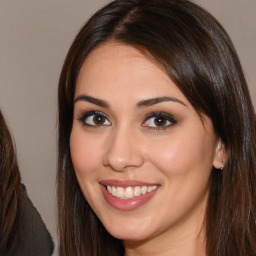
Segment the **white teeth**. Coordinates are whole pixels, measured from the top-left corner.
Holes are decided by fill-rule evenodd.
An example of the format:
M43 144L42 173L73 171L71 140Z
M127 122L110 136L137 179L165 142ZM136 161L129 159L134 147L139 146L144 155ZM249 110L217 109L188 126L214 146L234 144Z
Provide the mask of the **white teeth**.
M125 198L133 198L133 189L131 187L127 187L125 190Z
M143 186L142 189L142 193L143 195L147 193L147 189L149 189L145 186Z
M112 187L111 192L112 195L115 196L116 196L116 188L114 187Z
M117 187L116 190L116 197L121 198L125 197L124 196L124 189L121 187Z
M157 186L152 186L148 187L148 190L146 191L150 192L157 188Z
M142 191L141 187L137 186L134 188L134 196L140 196Z
M107 186L107 189L109 193L118 198L125 199L129 199L143 195L147 193L149 193L156 189L158 187L155 185L151 186L145 186L139 187L141 186L131 187L127 187L125 188L121 187Z
M110 194L112 193L111 190L112 192L112 188L109 186L107 186L107 189Z

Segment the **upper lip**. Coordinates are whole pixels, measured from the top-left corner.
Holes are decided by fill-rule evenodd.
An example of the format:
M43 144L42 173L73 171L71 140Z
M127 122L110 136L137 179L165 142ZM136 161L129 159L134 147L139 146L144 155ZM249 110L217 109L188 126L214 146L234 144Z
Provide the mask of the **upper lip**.
M156 183L151 183L135 180L101 180L99 183L102 185L107 186L124 187L128 187L143 186L147 186L160 185Z

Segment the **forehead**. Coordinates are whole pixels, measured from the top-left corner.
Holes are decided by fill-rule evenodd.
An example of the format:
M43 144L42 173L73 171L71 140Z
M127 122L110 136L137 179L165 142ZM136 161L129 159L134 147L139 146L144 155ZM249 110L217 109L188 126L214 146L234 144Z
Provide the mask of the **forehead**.
M162 68L154 61L152 57L146 55L136 48L116 42L108 42L98 47L90 53L84 62L79 73L76 85L75 96L82 93L87 94L94 94L90 96L100 95L107 99L116 97L118 98L126 96L135 98L137 95L138 101L142 98L155 97L166 95L171 96L178 96L185 101L188 101L183 94L173 82Z

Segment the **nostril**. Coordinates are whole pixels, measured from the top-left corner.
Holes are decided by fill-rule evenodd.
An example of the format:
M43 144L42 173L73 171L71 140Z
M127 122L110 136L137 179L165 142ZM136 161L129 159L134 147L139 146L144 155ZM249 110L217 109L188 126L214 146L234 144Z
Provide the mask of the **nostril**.
M143 159L143 155L140 149L142 147L138 147L139 144L134 141L135 137L130 131L127 135L127 129L121 129L121 128L110 136L107 145L106 151L103 157L103 165L109 167L115 171L123 171L129 168L134 167L138 167L142 165L144 161Z

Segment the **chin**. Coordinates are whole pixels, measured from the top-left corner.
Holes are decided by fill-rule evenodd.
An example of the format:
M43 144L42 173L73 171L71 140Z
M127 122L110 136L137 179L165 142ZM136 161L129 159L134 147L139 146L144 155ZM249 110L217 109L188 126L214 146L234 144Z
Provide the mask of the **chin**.
M149 234L149 231L142 230L137 227L138 228L126 228L122 226L120 228L120 226L115 229L114 230L112 226L109 230L108 228L107 231L114 237L120 240L129 241L139 241L147 239Z

